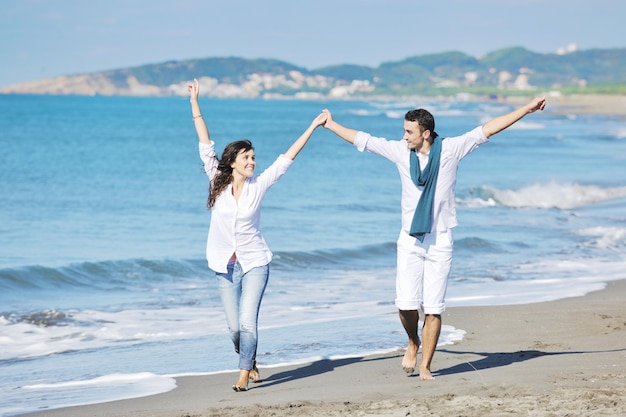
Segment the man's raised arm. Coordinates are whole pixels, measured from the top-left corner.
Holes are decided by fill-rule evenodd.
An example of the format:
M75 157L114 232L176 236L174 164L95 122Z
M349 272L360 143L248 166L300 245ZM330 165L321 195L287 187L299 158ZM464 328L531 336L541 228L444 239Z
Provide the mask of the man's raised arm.
M538 110L543 110L545 107L546 101L544 97L535 98L525 105L507 114L496 117L483 125L483 132L487 138L498 133L514 124L525 116Z
M324 123L324 127L351 144L353 144L358 131L344 126L338 123L333 119L330 111L326 109L322 110L326 115L326 122Z

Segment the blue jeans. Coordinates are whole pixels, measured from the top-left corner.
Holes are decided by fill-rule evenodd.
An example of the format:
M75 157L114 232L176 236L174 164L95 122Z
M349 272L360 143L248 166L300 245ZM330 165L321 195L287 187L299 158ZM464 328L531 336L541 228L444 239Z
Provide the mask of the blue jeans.
M258 339L258 318L261 301L269 278L269 264L260 267L256 267L244 274L239 262L235 262L228 265L227 273L216 273L217 281L220 295L225 311L226 320L235 349L239 356L239 369L251 370L256 360L256 355Z

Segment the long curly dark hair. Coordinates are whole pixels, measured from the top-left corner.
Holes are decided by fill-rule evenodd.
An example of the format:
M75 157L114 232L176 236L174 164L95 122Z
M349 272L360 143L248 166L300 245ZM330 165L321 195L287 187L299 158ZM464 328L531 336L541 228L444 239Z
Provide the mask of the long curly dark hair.
M218 165L216 174L211 182L209 190L209 195L207 203L207 206L210 210L214 205L217 198L232 181L232 172L233 170L231 166L240 152L245 152L254 149L251 142L247 139L242 139L228 144L225 148L222 154L222 158L218 160Z

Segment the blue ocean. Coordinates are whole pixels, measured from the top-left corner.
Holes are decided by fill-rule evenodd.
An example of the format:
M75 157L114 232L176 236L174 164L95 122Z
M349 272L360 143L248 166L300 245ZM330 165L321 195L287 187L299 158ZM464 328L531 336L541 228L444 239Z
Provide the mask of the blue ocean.
M212 273L208 270L204 255L210 212L206 207L208 181L200 162L188 98L57 97L13 95L0 98L0 416L147 395L175 389L175 376L235 371L238 361L231 345ZM454 229L455 255L448 293L449 307L531 303L581 295L604 287L607 281L626 278L626 124L616 116L561 114L551 110L549 99L546 111L530 115L468 156L461 164L457 185L458 227ZM394 305L395 244L400 226L400 182L394 165L380 157L361 152L320 127L287 174L267 193L260 225L275 256L261 312L258 361L263 375L270 375L272 367L328 358L352 357L404 348L406 341ZM232 140L251 138L257 154L257 173L273 162L325 107L330 109L339 123L392 139L401 139L404 112L422 106L434 112L440 136L455 136L513 108L497 102L413 100L383 101L326 101L203 99L200 104L218 150ZM461 340L469 329L455 328L444 321L441 345Z

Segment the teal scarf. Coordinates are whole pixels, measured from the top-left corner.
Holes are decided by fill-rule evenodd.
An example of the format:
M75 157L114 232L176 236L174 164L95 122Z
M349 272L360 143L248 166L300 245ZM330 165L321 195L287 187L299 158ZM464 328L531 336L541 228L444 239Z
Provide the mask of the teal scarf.
M440 163L440 159L442 139L438 137L434 139L430 151L429 160L424 170L421 171L418 157L415 150L410 150L410 171L411 177L416 186L422 186L424 188L416 208L412 222L409 234L423 243L425 234L430 232L432 228L433 206L436 185Z

